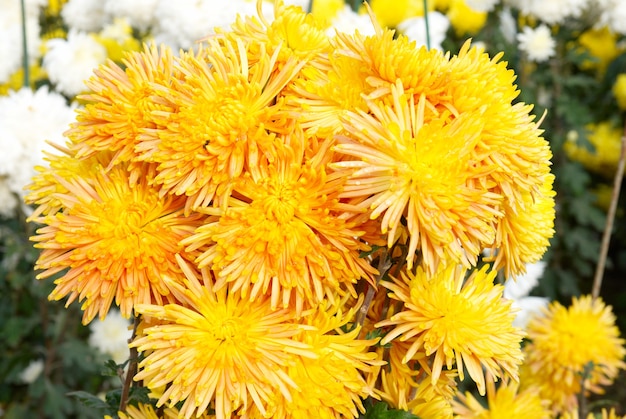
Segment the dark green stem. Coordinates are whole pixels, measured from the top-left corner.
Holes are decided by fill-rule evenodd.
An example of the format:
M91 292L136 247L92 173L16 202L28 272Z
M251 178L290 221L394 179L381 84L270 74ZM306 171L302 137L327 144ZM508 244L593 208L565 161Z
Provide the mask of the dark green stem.
M428 2L427 0L423 0L424 16L425 21L426 39L426 43L427 49L431 50L430 49L431 47L430 34L429 24L428 11Z
M27 43L26 15L25 1L21 0L21 12L22 34L22 45L23 55L22 59L23 73L23 87L30 87L29 61Z

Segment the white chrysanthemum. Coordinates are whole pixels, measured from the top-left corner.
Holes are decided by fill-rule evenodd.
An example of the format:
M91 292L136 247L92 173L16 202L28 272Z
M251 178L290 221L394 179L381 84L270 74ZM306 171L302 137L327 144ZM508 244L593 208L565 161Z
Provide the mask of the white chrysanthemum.
M51 81L55 85L57 90L70 97L77 95L86 90L85 81L92 76L94 69L106 61L107 55L106 48L95 40L90 34L70 29L67 40L59 38L49 40L47 44L48 50L43 59L43 65Z
M75 106L68 106L64 97L57 93L49 91L46 85L34 92L29 88L23 88L16 92L12 91L6 96L0 97L0 158L0 175L6 177L6 186L13 192L23 197L24 193L23 189L35 174L34 166L44 164L43 155L43 150L51 150L51 146L46 141L61 144L65 143L63 133L75 119Z
M28 366L20 373L19 378L22 383L29 384L33 383L39 376L43 372L44 366L44 361L40 359L30 362Z
M351 7L346 5L332 20L327 32L328 36L334 36L336 32L349 33L353 33L356 31L365 36L375 35L374 26L368 14L359 14L354 12Z
M510 7L504 7L499 14L500 30L502 34L507 42L512 43L515 41L517 33L517 26L516 21L513 15Z
M488 12L492 11L499 2L499 0L465 0L466 5L473 10L479 12Z
M434 11L428 13L428 21L430 48L435 49L442 50L442 42L446 39L446 34L450 25L450 20L440 12ZM427 46L426 25L424 17L413 17L403 21L398 24L397 29L411 40L416 42L417 46Z
M144 31L150 28L154 22L154 14L159 0L135 0L131 1L125 0L106 0L104 7L105 12L114 19L122 17L128 19L129 24L133 27L138 29Z
M61 11L61 15L68 28L86 32L97 32L101 30L108 20L104 10L105 3L101 0L69 0L63 7Z
M538 283L545 270L546 264L543 260L535 263L526 265L526 273L516 277L508 279L504 285L503 297L512 300L512 308L516 313L516 317L513 323L514 326L524 329L531 317L541 312L542 308L548 305L549 299L542 297L527 296Z
M538 283L545 270L546 264L543 260L532 264L526 264L526 272L525 274L510 278L505 282L503 297L510 299L518 299L527 296Z
M8 176L4 175L0 175L0 217L11 218L15 215L15 211L19 204L18 200L15 193L9 188L8 183Z
M526 54L529 60L537 62L542 62L547 60L555 54L555 49L556 43L551 34L549 28L543 24L535 28L532 28L527 26L523 28L522 32L517 35L518 45L519 49Z
M530 15L535 17L542 21L551 25L561 23L566 19L579 17L589 2L589 0L510 0L510 2L524 14ZM614 0L620 2L623 0Z
M525 330L528 323L534 316L541 314L543 309L549 305L549 299L544 297L527 296L513 301L511 307L516 312L516 316L513 322L513 326Z
M622 0L596 0L598 6L593 10L600 10L600 17L598 23L598 27L607 26L612 31L626 36L626 1Z
M158 0L154 15L155 22L152 34L157 44L164 43L176 50L180 48L187 49L192 48L197 41L215 33L214 29L218 27L226 29L235 21L237 15L256 15L256 1L231 0L227 2L220 0L180 0L176 2L168 0ZM263 7L263 15L271 20L273 13L272 3L264 2Z
M0 0L0 84L7 82L12 74L19 70L22 64L23 57L22 44L22 31L21 8L19 1L7 0ZM40 1L31 1L25 2L26 20L27 50L30 64L34 63L36 59L40 57L40 36L39 13Z
M88 341L91 346L97 349L102 353L110 357L118 364L123 363L129 356L128 342L132 335L132 330L130 327L130 322L122 316L119 310L115 309L111 309L104 320L95 320L90 323L91 334Z

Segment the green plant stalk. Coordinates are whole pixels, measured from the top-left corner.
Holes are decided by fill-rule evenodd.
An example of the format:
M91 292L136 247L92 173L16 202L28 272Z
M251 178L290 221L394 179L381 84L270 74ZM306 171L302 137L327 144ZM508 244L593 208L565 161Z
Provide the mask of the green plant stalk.
M621 139L621 148L620 157L615 175L610 204L607 216L605 228L603 234L599 257L594 278L592 292L592 298L595 299L599 296L603 278L612 230L617 208L626 160L626 122L625 122Z
M428 9L428 2L427 0L423 0L424 17L425 21L426 41L426 45L429 50L431 49L430 32L429 26Z
M22 37L22 49L23 53L22 56L23 78L23 87L30 87L29 61L27 43L26 17L25 0L20 0L21 6L21 15Z
M133 378L137 374L138 355L138 351L136 347L132 347L130 350L130 359L126 376L124 381L120 399L119 411L125 412L127 407L128 399L130 392L130 388L132 384ZM128 342L130 343L136 338L137 329L139 325L141 320L139 315L134 316L134 322L132 335Z

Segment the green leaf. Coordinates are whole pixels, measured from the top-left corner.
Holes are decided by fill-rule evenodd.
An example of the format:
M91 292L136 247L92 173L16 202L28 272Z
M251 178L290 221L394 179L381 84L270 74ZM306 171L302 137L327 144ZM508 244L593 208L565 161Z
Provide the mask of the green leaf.
M360 416L361 419L419 419L419 417L407 411L396 409L390 409L388 405L384 402L378 402L374 403L373 405L371 401L369 403L365 403L366 407L366 413Z
M102 413L103 415L109 412L109 405L104 401L98 397L85 391L74 391L67 393L67 395L74 397L87 407L88 407Z

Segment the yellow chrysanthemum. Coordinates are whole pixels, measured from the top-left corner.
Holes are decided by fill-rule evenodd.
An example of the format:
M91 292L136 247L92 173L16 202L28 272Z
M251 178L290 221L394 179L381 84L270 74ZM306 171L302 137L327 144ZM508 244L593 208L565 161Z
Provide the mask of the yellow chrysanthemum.
M378 29L378 34L366 37L357 33L351 34L340 33L331 40L332 52L329 56L327 65L304 70L300 78L295 80L292 94L287 94L286 103L300 110L299 120L307 131L323 136L333 135L341 131L343 127L342 119L349 111L367 111L368 107L365 98L369 96L376 98L389 94L398 79L402 81L405 92L419 95L424 94L429 108L443 108L448 107L449 98L444 93L447 77L442 68L446 61L442 53L436 50L418 49L405 37L401 35L396 38L393 31Z
M239 415L249 417L336 417L340 414L355 417L362 408L361 400L371 394L372 389L368 387L361 374L379 362L376 353L367 351L377 340L358 340L359 327L345 334L341 329L353 316L353 311L342 312L339 300L336 305L322 304L317 309L306 311L298 319L292 309L273 310L268 299L258 299L251 303L225 287L216 292L213 274L205 268L198 272L177 256L185 275L184 286L165 277L165 281L182 305L137 305L137 312L159 322L155 325L142 328L139 337L131 344L147 356L139 365L140 371L134 378L142 381L150 388L166 387L156 405L181 403L180 416L186 418L213 408L218 419Z
M289 400L297 386L285 371L285 367L293 364L296 353L310 359L317 356L310 347L295 338L303 329L294 319L296 314L290 310L272 310L268 299L258 299L253 302L242 300L239 293L230 293L226 287L215 292L213 274L205 268L198 273L177 256L184 273L183 286L165 276L163 280L182 304L152 305L138 304L135 308L138 313L160 321L158 325L146 327L131 345L147 355L139 364L140 370L134 380L142 380L148 388L157 388L168 385L156 405L182 403L179 414L187 419L212 407L218 419L227 418L236 413L244 414L253 404L265 415L275 390Z
M383 345L397 338L411 343L403 359L405 363L418 351L423 350L427 356L434 355L431 378L434 384L439 378L444 364L449 370L456 364L460 379L464 379L463 367L467 369L471 378L476 382L480 393L485 394L485 372L495 379L504 375L517 379L517 369L522 360L520 343L524 333L511 325L515 315L511 310L511 302L502 298L503 287L493 283L497 271L487 272L487 266L473 272L469 278L465 279L465 270L450 264L432 276L428 275L420 266L415 273L403 272L402 279L381 283L391 291L390 298L404 302L404 309L389 319L377 323L377 327L394 326L381 341Z
M385 346L389 346L387 354L390 365L382 367L380 383L377 387L376 392L381 398L391 406L397 409L409 411L423 419L452 419L452 409L451 402L455 392L457 372L455 370L443 371L435 383L431 379L432 372L429 365L431 361L422 349L416 353L405 363L403 358L411 346L411 342L403 342L395 340Z
M458 36L473 35L479 32L484 27L487 20L488 13L476 11L469 7L464 0L451 0L446 15L450 21L450 23Z
M160 197L157 190L147 184L148 173L137 182L130 181L128 172L119 165L109 172L102 171L91 178L57 179L68 192L54 195L64 209L36 220L44 224L31 239L36 242L35 247L42 249L35 267L44 271L36 276L41 280L68 269L61 277L54 281L57 285L50 295L51 299L59 300L69 295L67 305L77 299L83 302L83 323L88 323L97 315L104 319L114 299L124 316L129 317L135 304L142 303L162 304L172 299L162 281L163 276L175 276L181 271L173 260L173 254L184 251L178 242L200 225L204 216L198 213L185 218L182 213L184 199L171 197Z
M531 112L532 106L521 103L512 104L519 92L514 84L515 74L500 60L501 55L492 57L466 43L457 56L450 58L450 75L447 88L454 109L462 115L481 112L484 125L471 157L477 176L470 181L476 186L480 185L503 198L501 209L503 213L497 227L497 239L495 245L488 243L485 247L507 247L501 254L498 267L504 267L508 276L523 273L524 261L538 260L545 251L549 238L553 236L552 221L554 217L553 204L552 177L550 170L552 154L548 143L542 136L542 131ZM518 213L533 211L533 217L539 215L542 223L526 222L518 229L509 227L521 221L517 217Z
M588 134L587 138L593 149L593 151L582 145L578 145L574 139L568 139L564 146L564 149L569 157L573 160L581 162L584 166L593 171L608 177L612 178L616 170L621 148L621 144L622 128L609 121L604 121L596 124L590 124L586 127Z
M162 186L162 191L190 197L188 209L208 205L216 192L226 195L229 191L229 182L240 175L250 166L255 166L260 157L274 154L276 133L283 129L284 118L279 117L280 103L275 103L277 94L298 71L299 65L292 59L279 69L275 68L278 49L274 55L263 53L256 63L249 63L247 55L248 45L241 40L220 42L216 39L210 39L207 47L195 54L191 52L183 54L179 60L177 69L186 76L183 80L176 80L168 89L160 89L155 100L169 109L153 113L154 121L162 127L157 130L145 130L140 142L135 148L141 159L158 163L156 182Z
M617 102L618 106L621 110L626 110L626 73L621 73L617 75L617 76L612 88L612 92Z
M326 303L305 314L301 323L306 327L306 331L301 334L299 340L311 348L318 357L312 358L298 357L295 364L288 366L287 372L300 389L291 392L291 399L287 401L281 393L276 393L266 415L262 416L253 408L250 414L250 418L272 417L305 419L310 418L355 418L364 412L362 401L373 394L373 388L367 384L362 374L370 372L377 365L384 364L376 353L367 351L378 339L361 340L357 338L360 331L360 327L354 327L348 332L344 333L342 329L353 316L353 310L342 312L338 303L333 306Z
M345 5L344 0L313 0L311 4L311 14L320 22L326 27L330 26L332 21L337 14L343 9Z
M370 2L372 11L381 26L391 28L395 27L404 20L412 17L424 15L424 2L420 0L371 0ZM428 8L432 10L432 5Z
M350 207L339 202L341 179L328 177L324 167L331 155L327 145L310 161L305 161L302 131L296 131L291 137L298 145L281 149L273 163L264 162L246 174L234 189L240 200L231 199L228 209L207 209L213 216L191 236L183 241L189 251L199 249L202 253L196 260L200 267L208 266L217 273L216 290L229 283L251 301L270 294L272 307L293 305L299 313L304 308L313 306L325 298L332 298L344 284L354 295L353 283L362 278L371 278L376 271L359 253L370 248L357 239L362 234L345 216L344 208Z
M609 410L605 409L607 408L602 408L598 415L591 412L587 415L586 419L626 419L626 415L624 416L618 415L613 407ZM579 409L575 409L569 412L566 412L558 417L558 419L580 419Z
M603 392L601 386L611 384L621 369L626 368L624 361L626 354L625 341L619 337L619 331L615 324L615 319L610 306L606 306L601 299L594 299L588 295L578 298L574 298L570 307L566 307L555 301L545 310L545 316L535 316L527 326L528 337L532 342L523 349L526 356L525 366L520 377L524 386L537 385L540 389L542 397L550 400L554 411L559 412L571 410L577 406L577 396L582 389L597 393Z
M402 218L406 218L410 239L407 260L408 266L412 266L416 250L420 250L424 265L431 274L440 262L448 259L468 265L475 263L483 243L490 243L495 237L494 222L498 214L499 196L491 193L479 185L472 187L469 182L473 175L472 151L479 140L482 124L481 118L461 115L449 122L444 113L441 118L426 120L427 103L426 96L405 95L402 85L399 81L392 89L393 105L388 106L369 100L370 114L351 112L346 119L345 128L349 135L339 135L336 150L348 157L331 165L348 178L342 197L350 198L363 197L360 207L371 210L371 219L383 215L381 228L383 233L388 233L388 246L393 243Z
M164 408L160 414L151 405L139 403L137 406L129 405L125 412L118 412L119 418L123 419L179 419L179 410L173 407ZM198 419L214 419L216 415L204 413L196 417ZM105 416L105 419L110 419L110 417Z
M519 392L519 383L506 380L500 384L496 390L494 382L489 381L487 385L487 404L486 406L469 392L462 394L457 394L458 400L453 402L455 419L550 419L553 417L548 406L548 401L541 399L538 388L531 387Z
M77 158L82 159L103 151L115 152L110 165L136 160L135 146L139 143L139 136L147 129L151 130L157 127L151 116L152 112L165 110L163 105L152 98L159 86L169 86L173 73L174 59L170 50L164 47L159 50L156 46L146 46L142 52L129 53L123 61L125 70L111 60L95 70L94 75L85 83L92 93L79 97L88 104L78 111L76 121L66 135L72 142L71 147Z
M56 194L68 194L68 190L63 183L58 181L59 178L69 181L93 179L107 167L111 160L113 154L109 152L103 152L95 154L87 158L77 159L74 152L60 145L53 145L62 154L45 153L48 165L34 167L38 174L33 177L32 182L27 188L29 192L24 199L26 204L37 206L28 220L37 220L39 216L53 214L62 209L63 205Z
M576 40L582 47L587 52L596 59L593 61L587 60L582 64L582 68L587 69L598 68L600 73L604 73L607 67L622 51L623 47L618 46L618 41L619 37L617 33L612 32L607 26L599 28L592 28L581 33Z
M141 51L141 46L140 41L133 36L133 29L125 18L113 18L113 23L109 25L103 30L96 35L96 40L107 49L107 57L114 62L119 62L123 61L130 51Z
M535 194L528 192L522 194L521 198L512 202L508 200L504 202L503 207L505 215L498 223L496 238L493 248L495 257L483 259L494 261L493 269L498 270L502 268L507 278L510 278L525 272L527 264L538 262L546 251L550 244L549 239L554 235L555 203L555 198L556 193L553 189L554 176L550 174L545 177L545 182Z
M243 39L252 39L265 46L270 54L278 51L277 61L280 68L284 63L294 58L304 61L314 60L319 54L325 54L329 52L329 41L324 23L320 20L316 19L313 14L306 13L300 6L285 5L283 1L277 0L274 5L274 18L270 23L265 19L260 8L261 2L256 3L260 20L256 17L238 17L230 30L233 36Z

